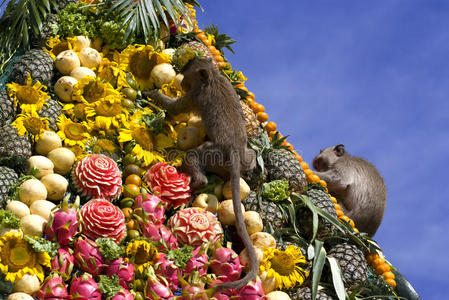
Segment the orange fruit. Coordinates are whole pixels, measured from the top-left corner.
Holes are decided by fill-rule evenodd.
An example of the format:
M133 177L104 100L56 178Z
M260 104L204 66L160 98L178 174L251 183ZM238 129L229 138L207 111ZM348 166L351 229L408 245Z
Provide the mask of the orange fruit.
M348 216L344 215L341 217L340 218L340 219L346 222L350 222L348 221L350 220Z
M225 62L219 62L218 64L220 68L225 68L227 65L227 63Z
M204 32L200 32L195 36L198 38L203 41L207 39L207 37Z
M355 224L353 220L351 219L349 219L349 224L353 229L355 226Z
M332 196L330 197L332 202L335 203L337 203L337 199L334 197Z
M368 263L371 265L374 260L375 259L376 259L378 255L375 253L369 253L365 255L365 257Z
M271 138L275 135L276 131L272 131L268 132L269 137Z
M262 104L256 103L254 109L252 110L256 113L263 112L265 111L265 107Z
M129 197L134 199L134 198L138 196L140 192L140 187L134 184L128 184L123 187L123 193L124 197Z
M379 256L378 257L374 259L373 263L373 267L376 268L378 267L376 266L379 266L385 263L385 260Z
M343 217L341 216L345 216L344 215L343 211L339 210L337 212L336 210L337 216L338 218Z
M270 131L275 131L277 127L276 123L272 121L270 122L269 122L264 126L265 130L269 132Z
M255 100L255 96L254 93L253 93L249 91L248 92L246 98L246 99L251 100Z
M376 267L376 274L379 275L384 274L382 273L390 272L390 267L387 263L383 263L385 264L382 264Z
M132 175L127 176L125 182L126 185L135 184L133 185L141 186L142 182L142 181L140 176L135 174L130 174Z
M308 179L313 183L316 183L320 181L319 175L318 177L316 174L312 174Z
M309 167L308 163L307 163L303 161L301 161L300 164L302 168L304 171L308 169L309 169Z
M396 281L393 279L386 279L385 281L389 284L394 288L396 287Z
M285 142L284 146L286 146L289 150L293 151L293 149L294 149L292 144L288 142Z
M385 280L390 279L394 280L395 278L394 274L390 271L386 272L385 271L382 275L382 276L384 279Z
M268 114L267 114L264 112L258 112L257 115L257 119L261 122L266 122L268 119Z
M248 103L249 107L253 110L254 113L256 109L258 104L257 102L253 100L254 101L249 101Z
M354 227L354 229L353 227L354 232L359 233L359 230L358 229Z
M327 184L324 180L320 180L319 183L322 187L327 188Z
M204 40L203 39L203 43L207 46L208 46L208 47L212 45L210 40L208 39Z
M335 210L341 210L341 206L339 204L335 204Z
M224 58L220 55L216 55L218 56L215 56L215 58L218 63L223 62L224 62Z
M307 177L311 176L313 173L314 172L310 169L305 169L304 172Z
M137 224L136 220L132 219L130 219L130 220L126 222L126 226L128 230L132 230L137 228Z
M294 152L295 156L295 157L300 163L304 161L303 160L302 158L298 153Z

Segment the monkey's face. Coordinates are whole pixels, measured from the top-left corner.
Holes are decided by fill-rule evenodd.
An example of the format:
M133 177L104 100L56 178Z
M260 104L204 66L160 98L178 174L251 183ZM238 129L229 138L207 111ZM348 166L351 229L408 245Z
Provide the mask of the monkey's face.
M338 160L339 158L345 154L344 146L342 145L338 145L333 147L329 147L325 149L320 151L320 154L315 157L313 161L313 166L315 170L321 172L329 170Z
M190 91L196 85L208 84L207 83L211 75L211 69L213 66L210 60L202 58L195 58L191 60L186 65L182 71L184 77L181 83L181 86L185 92Z

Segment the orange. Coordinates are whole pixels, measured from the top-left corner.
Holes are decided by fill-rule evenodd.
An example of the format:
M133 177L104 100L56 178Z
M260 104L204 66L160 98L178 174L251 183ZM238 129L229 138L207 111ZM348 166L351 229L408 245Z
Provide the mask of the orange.
M127 230L137 229L137 224L136 220L132 219L130 219L130 220L126 222L126 227L129 229Z
M394 274L390 271L386 272L385 271L382 275L382 276L384 279L385 280L390 279L394 280L395 278Z
M332 202L335 203L337 203L337 199L334 197L332 196L330 197Z
M351 219L349 220L349 224L353 229L355 226L355 224L353 220Z
M140 187L142 183L141 177L140 176L135 174L130 174L132 175L127 176L125 182L126 185L128 185L132 184L136 185Z
M276 131L272 131L268 132L269 137L271 138L275 135Z
M204 32L200 32L195 36L198 38L203 41L207 39L207 37Z
M385 260L379 256L375 259L374 259L373 263L373 267L376 268L378 267L376 266L379 266L385 263Z
M320 180L319 183L322 187L327 188L327 184L324 180Z
M339 204L335 204L335 210L341 210L341 206Z
M386 279L385 281L389 284L394 288L396 287L396 283L394 279Z
M269 122L264 126L265 130L269 132L270 131L275 131L277 127L276 123L272 121L270 122Z
M377 254L373 253L367 253L365 256L366 259L369 264L371 265L373 261L377 256Z
M303 161L301 161L300 164L302 168L304 171L308 169L309 169L309 165L307 163Z
M203 43L207 46L209 46L207 47L211 46L211 41L208 39L204 40L203 39Z
M320 181L319 175L318 177L316 174L314 174L310 176L309 179L312 183L316 183Z
M124 197L129 197L134 199L134 198L138 196L140 192L140 187L134 184L128 184L123 187L123 193Z
M344 215L341 217L340 218L340 219L346 222L350 222L348 221L350 220L348 216Z
M249 101L248 104L253 111L254 113L256 109L258 104L257 102L253 100L254 101Z
M248 92L246 98L246 99L251 100L255 100L255 96L254 93L253 93L249 91Z
M307 177L311 176L313 173L314 172L310 169L305 169L304 172Z
M300 163L304 161L303 160L302 158L298 153L294 152L295 156L295 157Z
M267 114L264 112L258 112L257 115L257 119L261 122L266 122L268 119L268 114Z
M227 65L227 63L225 62L222 62L218 63L218 64L220 68L225 68Z
M338 218L339 216L339 218L343 216L344 216L344 215L343 211L339 210L337 212L336 210L337 216Z
M292 144L288 142L286 142L284 146L286 146L289 150L293 151L293 149L294 149Z
M263 112L265 111L265 107L262 104L256 103L254 109L252 110L256 113Z
M224 58L220 55L216 55L218 56L215 56L215 58L217 62L217 63L224 62Z
M127 208L122 208L122 211L126 219L129 219L131 216L133 212L133 209L129 207L125 207Z
M382 264L378 266L377 266L375 270L377 275L380 275L387 272L390 272L390 267L387 263L383 263L385 264Z

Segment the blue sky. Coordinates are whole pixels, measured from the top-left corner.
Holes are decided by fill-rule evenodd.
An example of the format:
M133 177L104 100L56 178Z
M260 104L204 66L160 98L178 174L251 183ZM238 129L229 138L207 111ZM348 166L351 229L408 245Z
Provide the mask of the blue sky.
M389 261L409 279L424 299L445 299L448 283L449 258L447 254L449 221L449 198L446 190L449 162L449 101L449 2L441 0L336 1L324 0L307 1L299 0L281 1L199 0L205 11L196 13L201 27L215 23L220 30L238 41L233 47L237 54L225 53L234 68L241 70L248 78L246 85L256 96L256 100L264 105L271 120L276 122L283 135L290 135L289 140L309 164L321 148L343 143L351 154L365 158L376 166L385 179L388 191L387 207L383 222L375 237Z
M212 1L200 1L204 8L204 13L197 13L201 28L214 22L220 30L238 41L233 48L237 54L225 53L233 67L241 70L248 78L246 85L256 96L256 100L264 105L271 120L276 122L280 130L309 164L320 149L340 143L345 144L348 152L366 159L373 163L384 177L388 192L387 206L383 222L374 238L383 250L386 258L406 276L424 299L447 299L449 257L447 253L449 221L449 198L445 188L448 179L449 151L449 6L449 1L393 1L323 1L256 1L216 0Z

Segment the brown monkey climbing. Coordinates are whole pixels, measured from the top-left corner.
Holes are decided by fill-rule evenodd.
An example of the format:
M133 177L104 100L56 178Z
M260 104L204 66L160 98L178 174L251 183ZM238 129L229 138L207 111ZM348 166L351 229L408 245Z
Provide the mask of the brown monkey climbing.
M317 170L316 174L322 179L327 182L329 192L336 197L344 213L353 220L357 228L361 231L366 233L370 236L374 235L381 223L386 205L386 199L387 195L384 180L377 170L372 164L361 158L349 155L345 150L344 145L340 144L323 150L313 159L313 167Z
M245 277L236 281L221 284L217 287L221 289L238 288L244 286L249 280L254 280L258 272L258 262L256 254L246 229L242 214L240 198L240 170L247 170L255 167L255 152L247 147L247 137L243 113L239 98L230 81L215 68L209 59L201 58L194 58L188 62L181 72L184 76L181 85L187 95L173 99L154 90L142 94L154 100L164 107L171 115L189 111L198 113L201 117L209 140L195 149L189 150L183 164L184 170L191 175L191 188L197 188L203 186L207 183L206 171L222 174L229 173L232 186L232 196L237 230L248 252L250 260L250 270Z

